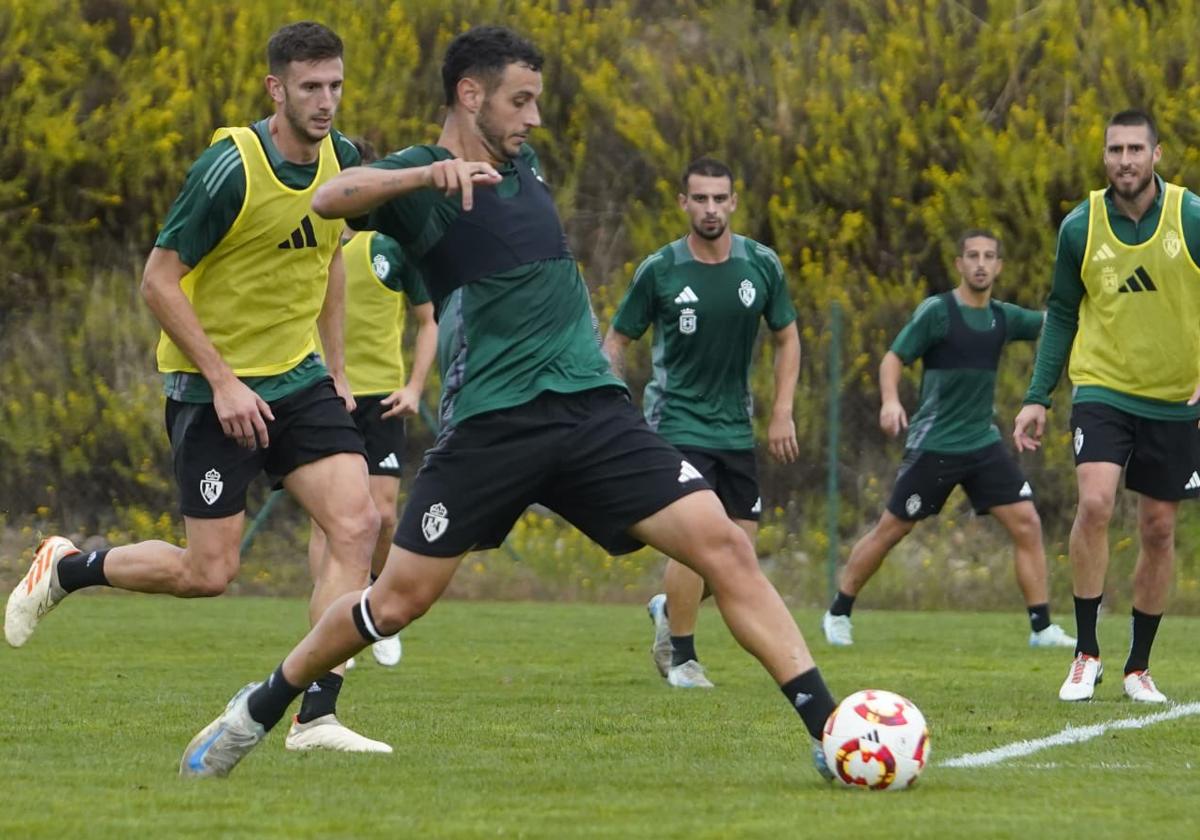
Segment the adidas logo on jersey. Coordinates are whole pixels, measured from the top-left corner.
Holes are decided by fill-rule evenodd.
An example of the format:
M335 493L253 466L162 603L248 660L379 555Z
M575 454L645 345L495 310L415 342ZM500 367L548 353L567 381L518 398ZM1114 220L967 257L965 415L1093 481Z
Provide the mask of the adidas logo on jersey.
M1123 293L1149 291L1158 291L1147 272L1142 267L1138 267L1134 272L1134 274L1125 280L1118 289L1119 293Z
M1095 253L1092 258L1092 262L1101 262L1113 259L1115 254L1111 247L1106 243L1102 243Z
M690 286L686 286L679 295L675 297L674 302L677 304L693 304L698 302L699 298L690 288Z
M1185 490L1191 490L1200 489L1200 473L1193 471L1190 478L1185 485Z
M315 232L311 221L306 214L301 221L299 226L291 233L290 238L283 241L276 247L280 249L298 249L308 247L317 247L317 242Z
M400 469L400 463L395 453L388 453L388 456L379 462L378 467L386 469Z
M690 481L702 479L702 475L699 470L684 459L681 463L681 468L678 480L679 483L686 483Z

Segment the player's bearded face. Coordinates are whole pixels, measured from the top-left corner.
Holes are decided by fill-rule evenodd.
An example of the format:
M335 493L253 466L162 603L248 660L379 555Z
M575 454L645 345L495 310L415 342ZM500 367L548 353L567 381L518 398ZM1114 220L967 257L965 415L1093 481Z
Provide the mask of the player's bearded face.
M541 123L537 101L542 89L541 74L522 64L514 63L506 67L494 89L488 92L475 118L476 131L491 156L498 161L513 159L519 154L520 148L528 139L530 131Z
M299 136L312 143L318 143L328 135L342 95L343 75L341 59L328 59L314 62L292 62L283 79L283 114L291 129Z
M731 180L724 176L705 176L693 174L688 179L686 194L680 196L680 206L688 214L693 232L698 236L707 240L715 240L721 238L727 230L730 215L737 207L736 195L733 191Z
M1131 126L1113 125L1106 130L1104 161L1107 175L1114 190L1120 198L1132 202L1144 195L1152 186L1155 166L1161 153L1150 133L1148 125Z
M963 244L962 254L954 261L960 276L968 287L978 292L986 291L991 288L1002 266L998 243L988 236L969 237Z

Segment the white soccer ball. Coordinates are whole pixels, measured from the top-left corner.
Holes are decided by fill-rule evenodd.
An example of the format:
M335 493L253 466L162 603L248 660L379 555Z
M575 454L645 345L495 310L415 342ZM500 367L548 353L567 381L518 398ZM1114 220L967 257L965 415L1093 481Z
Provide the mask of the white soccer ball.
M854 788L877 790L903 790L913 785L929 760L930 746L925 717L914 704L897 693L869 688L847 696L830 715L825 725L822 744L828 767L834 774L835 783Z

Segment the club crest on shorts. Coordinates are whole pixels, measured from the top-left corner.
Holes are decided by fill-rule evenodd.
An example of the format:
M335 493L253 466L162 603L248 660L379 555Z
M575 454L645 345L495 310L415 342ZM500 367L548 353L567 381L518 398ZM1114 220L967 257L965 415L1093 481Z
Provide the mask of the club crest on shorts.
M1073 445L1075 454L1079 456L1084 442L1084 434L1080 426L1075 428L1073 438Z
M756 290L752 282L748 279L743 279L740 284L738 290L738 296L744 306L748 308L752 305L756 297Z
M905 510L908 516L913 517L917 515L921 510L922 502L920 495L914 493L908 497L905 503Z
M372 260L372 269L377 278L381 280L386 279L390 271L390 264L387 258L382 254L376 254Z
M449 523L447 507L440 503L435 503L422 516L422 532L427 541L431 543L440 538L445 532Z
M685 308L681 310L679 318L679 332L686 335L695 333L697 328L697 317L694 309L690 308Z
M223 482L221 479L221 475L216 469L210 469L200 483L200 491L202 499L210 506L218 500L223 490Z
M1162 238L1162 244L1165 252L1170 259L1175 259L1180 252L1182 247L1182 242L1178 233L1173 229L1166 231Z

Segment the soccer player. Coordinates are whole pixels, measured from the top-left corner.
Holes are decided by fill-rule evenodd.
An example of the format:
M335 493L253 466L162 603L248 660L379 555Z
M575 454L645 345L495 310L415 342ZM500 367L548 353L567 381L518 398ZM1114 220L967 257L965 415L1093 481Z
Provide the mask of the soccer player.
M344 285L339 239L344 226L311 213L310 201L317 188L360 159L353 145L331 128L343 88L342 41L333 31L312 21L283 26L269 40L266 85L276 112L249 127L222 128L192 167L147 260L141 290L163 330L156 356L166 387L166 421L187 535L186 549L155 540L82 554L64 537L49 537L40 546L29 571L7 600L5 637L13 647L24 645L43 616L78 589L95 585L188 598L220 595L237 574L247 486L261 472L282 483L328 534L329 558L315 584L309 612L314 621L335 598L362 587L380 522L369 494L363 441L347 410L352 398L344 380L341 331ZM300 711L285 741L289 749L325 748L364 752L391 752L390 746L364 737L339 723L334 711L343 676L328 668L313 673ZM314 353L314 324L318 325L327 351L325 363Z
M1174 528L1180 500L1200 496L1200 406L1200 197L1154 173L1162 152L1154 122L1147 113L1129 109L1113 116L1106 127L1103 158L1109 186L1093 192L1061 222L1045 330L1023 407L1014 421L1014 440L1019 450L1035 450L1040 444L1052 392L1068 357L1073 393L1071 422L1079 499L1069 542L1078 640L1074 659L1058 696L1065 701L1090 700L1103 673L1096 626L1108 562L1108 529L1123 468L1126 488L1136 494L1140 549L1133 576L1131 645L1124 667L1123 692L1135 702L1165 703L1148 669L1151 649L1167 601L1174 565Z
M245 686L186 749L179 768L183 776L224 776L272 728L311 679L375 641L393 634L426 612L443 592L467 551L498 546L527 505L541 501L614 553L628 552L647 542L691 567L704 577L736 639L762 662L815 740L835 704L787 607L759 569L749 539L729 518L695 467L648 428L602 354L587 289L568 244L540 164L527 139L539 123L543 57L531 43L505 28L488 26L461 33L448 46L442 69L447 112L438 144L411 147L368 166L347 171L317 192L313 206L322 216L354 218L369 212L365 226L394 236L422 271L438 314L443 430L414 479L385 569L374 586L337 600L313 629L264 682Z
M363 435L367 453L370 492L381 522L371 562L371 580L376 579L386 560L397 521L397 504L406 438L405 418L418 412L422 391L436 351L437 334L432 305L419 274L404 256L396 241L375 231L359 231L342 243L346 282L346 302L344 351L346 376L356 404L351 416ZM319 576L329 543L316 520L312 520L308 559L315 579ZM396 666L403 652L398 634L372 644L372 654L379 665ZM405 297L417 322L411 373L406 381L401 345L407 311ZM354 141L364 164L378 159L373 148L363 141Z
M625 349L653 323L653 375L644 392L644 411L647 423L683 454L716 492L728 516L755 542L761 508L754 453L749 372L760 321L765 319L775 341L775 393L768 433L768 452L782 464L799 457L792 408L800 361L799 337L781 263L773 249L730 231L729 220L738 205L730 168L720 161L701 157L686 168L678 200L692 227L687 235L661 248L641 263L605 337L604 348L616 374L623 375ZM647 608L655 628L652 658L670 686L685 688L713 688L695 651L694 631L705 582L684 564L668 559L662 592L651 599Z
M1014 458L1005 448L993 419L996 372L1005 343L1017 340L1036 341L1043 325L1042 313L991 299L994 282L1002 267L1001 242L992 232L972 229L960 237L955 266L961 280L955 290L923 300L880 364L881 428L893 438L907 428L905 455L887 506L876 525L856 543L841 574L836 597L822 620L823 633L832 645L852 645L851 612L855 598L889 553L922 519L938 514L952 490L961 483L977 514L991 513L1006 529L1013 540L1015 576L1024 597L1031 626L1030 647L1074 646L1075 640L1050 621L1046 565L1040 520L1033 503L1033 490ZM919 406L910 424L897 392L903 366L919 359L924 363Z

